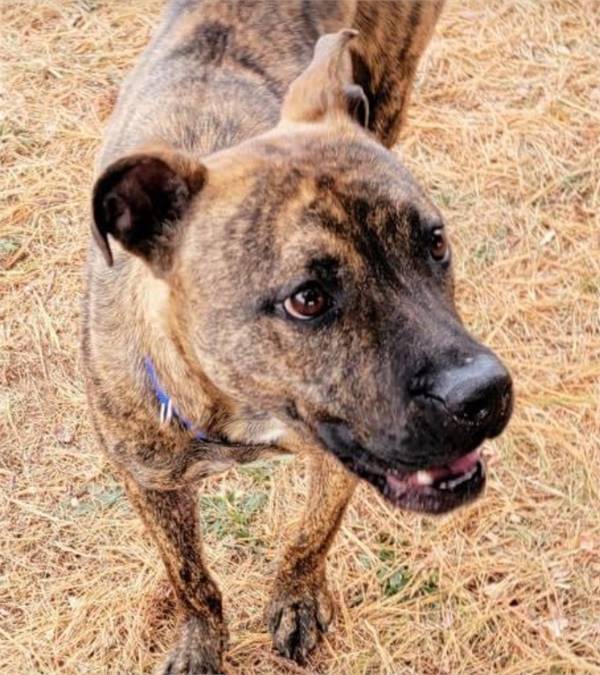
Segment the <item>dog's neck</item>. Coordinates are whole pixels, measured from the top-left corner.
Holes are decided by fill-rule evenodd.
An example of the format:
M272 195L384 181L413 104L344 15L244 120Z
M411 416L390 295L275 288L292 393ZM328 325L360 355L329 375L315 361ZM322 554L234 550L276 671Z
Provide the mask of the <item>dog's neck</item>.
M173 310L171 299L171 289L166 282L155 277L144 266L139 268L143 278L138 279L138 306L141 313L139 318L144 322L144 343L140 345L139 355L143 368L136 368L142 386L148 394L148 402L153 408L157 420L162 423L172 423L192 439L226 443L263 444L275 443L290 435L284 425L275 418L249 408L225 395L206 375L192 353L187 341L181 318ZM294 441L290 439L288 444L295 445Z

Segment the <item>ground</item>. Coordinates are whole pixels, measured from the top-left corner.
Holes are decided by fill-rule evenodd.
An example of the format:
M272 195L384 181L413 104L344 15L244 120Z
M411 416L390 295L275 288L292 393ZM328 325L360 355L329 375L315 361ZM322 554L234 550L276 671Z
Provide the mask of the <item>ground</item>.
M227 664L230 674L443 675L600 673L600 262L600 83L600 4L593 0L450 0L421 71L399 153L445 213L454 245L459 301L466 323L508 363L516 384L516 411L507 433L485 446L491 468L488 492L477 504L438 520L390 510L368 486L360 487L330 557L329 574L338 609L336 626L305 669L293 666L272 654L262 615L286 523L299 517L305 488L301 470L293 463L246 468L205 482L199 497L209 563L222 588L232 638ZM94 158L119 85L156 23L158 0L3 0L0 6L0 426L0 673L150 673L171 640L170 601L157 555L95 444L85 405L78 349L83 262L88 241L89 192Z

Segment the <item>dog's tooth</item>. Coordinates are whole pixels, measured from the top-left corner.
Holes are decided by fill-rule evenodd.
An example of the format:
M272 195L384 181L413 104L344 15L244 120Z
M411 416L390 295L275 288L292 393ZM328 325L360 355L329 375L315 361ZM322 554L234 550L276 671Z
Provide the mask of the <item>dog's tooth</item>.
M416 474L416 481L418 485L427 486L432 485L434 481L433 477L429 471L425 470L419 470Z
M458 477L447 482L450 489L452 489L471 479L474 475L476 473L477 467L475 467L468 472Z
M457 487L463 483L471 479L476 473L479 467L476 465L467 472L458 476L455 478L440 482L438 485L439 489L446 490L451 490Z
M477 466L474 466L473 468L466 473L455 480L455 483L458 484L465 482L471 479L475 474L477 470Z
M469 479L474 476L477 471L478 468L477 465L473 467L465 476L466 479Z

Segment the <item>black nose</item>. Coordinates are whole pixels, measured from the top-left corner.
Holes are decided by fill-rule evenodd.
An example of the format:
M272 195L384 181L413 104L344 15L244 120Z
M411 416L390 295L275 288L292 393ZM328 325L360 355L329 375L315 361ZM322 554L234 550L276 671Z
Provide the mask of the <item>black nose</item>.
M506 425L512 410L512 382L509 373L500 361L493 354L484 353L467 359L460 365L440 370L425 378L419 378L419 383L414 393L442 404L444 412L448 414L460 425L474 425L481 429L485 429L485 435L491 437L499 434Z

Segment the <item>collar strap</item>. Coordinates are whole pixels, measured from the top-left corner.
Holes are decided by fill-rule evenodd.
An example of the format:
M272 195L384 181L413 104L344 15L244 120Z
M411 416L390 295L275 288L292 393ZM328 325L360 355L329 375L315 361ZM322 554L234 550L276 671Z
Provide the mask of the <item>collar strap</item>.
M152 359L147 355L143 360L145 371L158 403L159 403L159 420L162 425L169 424L174 420L183 429L192 433L196 440L207 442L211 440L204 430L200 429L182 415L179 412L174 405L172 399L161 385Z

